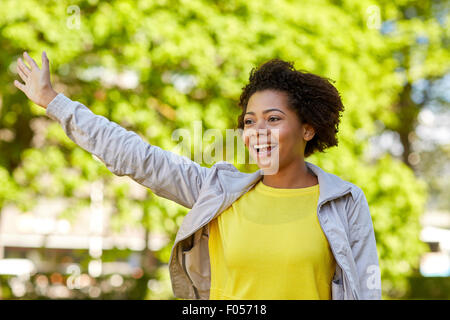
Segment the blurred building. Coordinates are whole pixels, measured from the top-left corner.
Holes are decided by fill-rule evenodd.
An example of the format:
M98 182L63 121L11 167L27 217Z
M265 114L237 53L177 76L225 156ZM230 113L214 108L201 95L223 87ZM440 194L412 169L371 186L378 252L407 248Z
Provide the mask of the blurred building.
M126 277L139 278L143 273L142 252L147 248L153 251L161 249L168 241L166 234L153 233L146 235L144 228L125 226L119 234L113 233L109 225L111 210L103 207L102 185L94 184L91 194L91 206L77 213L75 220L70 222L66 219L60 218L60 213L65 204L63 199L41 199L32 212L22 212L14 206L5 206L0 213L0 279L0 300L1 298L1 284L5 285L5 278L15 297L25 296L30 290L30 277L33 277L33 285L44 288L41 295L53 298L73 298L71 290L86 288L91 297L98 297L102 290L92 285L96 278L108 276L111 287L121 287ZM125 252L122 258L104 259L105 255L111 257L112 250Z
M422 229L420 237L422 241L428 244L430 248L430 252L428 252L421 257L420 267L420 271L423 276L430 277L450 277L450 212L442 211L429 211L424 214L421 219Z

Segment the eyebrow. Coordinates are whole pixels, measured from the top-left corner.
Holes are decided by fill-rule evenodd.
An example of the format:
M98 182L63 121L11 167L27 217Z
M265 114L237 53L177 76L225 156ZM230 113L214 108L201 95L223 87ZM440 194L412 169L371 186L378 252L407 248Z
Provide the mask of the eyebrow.
M285 114L284 112L279 109L275 108L270 108L272 109L267 109L262 112L264 114L265 114L272 111L278 111L284 114ZM255 113L253 112L247 112L244 114L248 114L255 115Z

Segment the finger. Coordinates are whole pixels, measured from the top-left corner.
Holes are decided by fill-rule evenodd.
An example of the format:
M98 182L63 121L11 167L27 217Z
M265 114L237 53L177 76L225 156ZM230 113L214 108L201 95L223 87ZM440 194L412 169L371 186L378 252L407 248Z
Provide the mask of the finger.
M49 68L49 61L45 51L43 51L42 56L42 67L44 70L48 70Z
M25 93L25 90L26 86L18 81L16 80L15 79L14 84L15 86L23 92Z
M18 64L17 62L18 67L20 67L25 74L29 75L31 72L31 71L25 64L21 58L18 58Z
M28 80L28 76L18 67L17 70L19 75L24 82L26 82Z
M31 72L27 71L30 69L27 69L22 66L18 63L16 69L18 74L23 73L21 74L25 75L25 78L29 78L31 74ZM23 76L21 76L24 80L25 80Z
M36 68L36 69L40 69L39 68L35 61L29 56L27 52L24 52L24 57L28 63L30 65L31 69L32 70Z

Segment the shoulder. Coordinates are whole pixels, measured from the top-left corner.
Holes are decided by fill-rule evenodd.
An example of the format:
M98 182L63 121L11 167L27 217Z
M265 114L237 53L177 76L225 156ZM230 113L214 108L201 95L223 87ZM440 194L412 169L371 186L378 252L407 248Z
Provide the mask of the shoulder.
M364 192L361 187L351 182L344 180L342 180L345 184L350 190L351 196L348 205L350 211L351 211L358 207L364 206L367 202Z
M216 168L218 170L223 170L235 172L240 172L232 163L225 161L217 161L212 167L212 168Z
M211 171L213 175L210 180L214 181L219 183L223 191L227 193L237 193L241 194L244 192L249 190L261 177L261 170L258 170L252 173L247 173L239 171L234 165L226 161L219 161L213 165ZM213 178L217 177L217 179Z
M367 199L363 190L358 186L351 184L352 188L352 199L348 207L347 214L348 218L350 222L356 225L363 225L367 226L371 225L371 220L372 220L370 211Z
M362 200L363 196L365 200L365 196L363 190L358 186L350 182L346 181L346 182L349 186L351 189L352 198L355 203Z
M362 188L355 184L349 181L345 180L334 174L328 173L330 175L344 187L342 188L349 190L349 191L344 198L345 208L346 213L349 220L356 218L364 218L370 217L369 209L366 197Z
M317 176L318 176L319 182L326 186L324 191L329 192L334 194L336 193L340 193L344 192L348 190L350 191L352 201L356 201L359 195L362 191L361 188L337 175L330 172L326 171L319 166L310 162L306 161L304 162L310 170Z
M362 195L364 195L363 191L360 187L353 183L344 179L337 175L329 172L325 172L325 173L330 181L333 181L334 184L337 185L341 186L342 189L349 189L351 196L352 203L356 203L360 199Z

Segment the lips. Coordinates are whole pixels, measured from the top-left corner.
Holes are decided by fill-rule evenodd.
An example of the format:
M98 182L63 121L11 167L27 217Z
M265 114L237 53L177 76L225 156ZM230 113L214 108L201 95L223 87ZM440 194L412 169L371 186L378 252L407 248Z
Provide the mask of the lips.
M263 156L270 156L271 152L278 146L275 144L261 144L257 145L253 145L252 148L256 154L260 157Z

